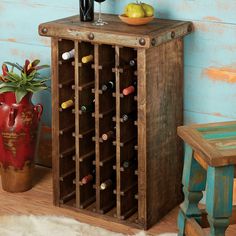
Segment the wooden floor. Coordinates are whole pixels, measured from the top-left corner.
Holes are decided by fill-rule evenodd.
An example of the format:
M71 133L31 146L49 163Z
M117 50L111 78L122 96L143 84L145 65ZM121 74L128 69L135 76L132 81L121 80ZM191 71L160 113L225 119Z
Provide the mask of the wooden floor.
M52 215L72 217L82 222L91 224L95 226L103 227L109 230L127 234L133 234L138 232L139 230L126 226L120 224L107 222L104 220L96 218L79 213L64 209L53 206L52 201L52 181L51 170L46 168L40 167L35 168L35 187L31 190L27 192L14 194L8 193L0 189L0 215L13 214L23 214L46 215ZM158 223L147 232L152 235L169 232L177 232L176 221L178 210L178 208L176 208L172 211ZM227 232L227 236L236 236L236 225L234 226L230 226Z

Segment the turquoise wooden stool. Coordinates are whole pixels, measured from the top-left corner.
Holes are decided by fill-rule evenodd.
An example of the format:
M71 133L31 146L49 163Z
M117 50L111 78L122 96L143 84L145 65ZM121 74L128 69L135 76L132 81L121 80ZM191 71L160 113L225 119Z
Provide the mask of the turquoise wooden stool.
M232 216L233 208L232 204L234 175L235 175L234 167L236 164L236 122L226 122L224 123L218 123L199 125L182 126L178 128L178 135L183 139L186 144L183 175L182 179L184 196L185 196L184 202L180 205L180 209L178 219L179 236L187 235L188 236L202 236L206 235L202 229L210 226L210 236L223 236L230 223L230 218L233 223L235 223ZM206 192L206 210L199 210L198 204L202 197L204 189Z

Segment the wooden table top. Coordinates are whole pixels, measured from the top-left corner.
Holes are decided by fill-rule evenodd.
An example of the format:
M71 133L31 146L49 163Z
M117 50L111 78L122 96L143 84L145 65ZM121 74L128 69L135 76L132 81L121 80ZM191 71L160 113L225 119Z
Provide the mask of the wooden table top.
M81 22L79 15L77 15L53 21L40 24L39 29L39 34L43 36L55 37L70 38L81 40L85 40L88 38L82 33L93 33L94 35L93 42L102 43L109 43L109 40L106 40L109 34L114 42L118 44L120 39L120 44L125 45L125 42L131 42L127 46L141 47L148 48L152 46L156 46L167 41L172 40L176 38L183 37L188 34L192 32L193 28L192 23L190 22L156 18L151 22L145 25L137 26L131 26L124 23L119 19L118 15L108 14L103 14L102 17L109 24L102 26L97 26L92 24L92 22ZM141 38L146 40L145 44L140 44L139 41ZM95 14L95 20L97 17Z
M184 126L178 128L178 135L196 151L204 160L208 165L213 166L222 166L232 164L236 165L236 121L231 122L223 122L217 123L203 124Z

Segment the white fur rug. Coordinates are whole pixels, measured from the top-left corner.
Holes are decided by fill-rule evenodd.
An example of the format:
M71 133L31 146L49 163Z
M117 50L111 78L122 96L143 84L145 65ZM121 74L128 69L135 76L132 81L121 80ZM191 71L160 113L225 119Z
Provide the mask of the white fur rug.
M100 228L96 227L83 223L81 223L73 219L63 217L47 216L24 216L26 215L19 216L14 215L10 216L0 216L0 236L124 236L124 234L116 233ZM134 236L144 236L151 235L144 232L140 232ZM163 234L160 236L177 236L177 234L171 234Z

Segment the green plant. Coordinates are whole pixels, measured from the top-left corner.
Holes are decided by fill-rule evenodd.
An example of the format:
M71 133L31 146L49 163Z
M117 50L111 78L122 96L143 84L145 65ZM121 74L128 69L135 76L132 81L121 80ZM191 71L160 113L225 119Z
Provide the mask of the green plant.
M0 94L7 92L14 92L16 97L16 102L19 103L24 96L28 93L35 93L44 90L48 89L48 86L46 85L46 81L50 79L43 77L42 77L38 71L42 69L50 67L47 65L39 65L40 61L40 60L37 59L33 61L26 60L24 66L19 65L18 63L4 62L2 66L2 69L3 73L0 77ZM19 70L20 74L15 73L14 70L15 68ZM10 71L8 69L7 65L10 65L12 67Z

